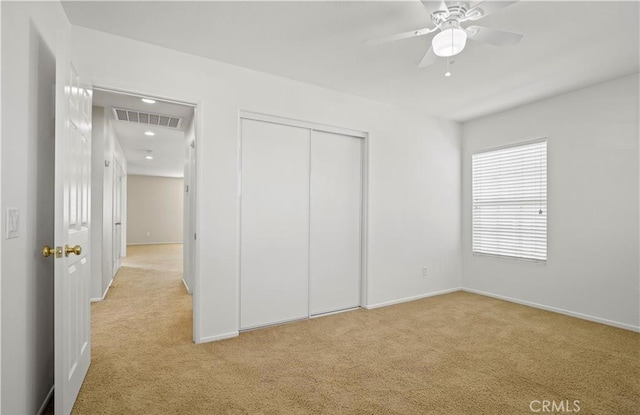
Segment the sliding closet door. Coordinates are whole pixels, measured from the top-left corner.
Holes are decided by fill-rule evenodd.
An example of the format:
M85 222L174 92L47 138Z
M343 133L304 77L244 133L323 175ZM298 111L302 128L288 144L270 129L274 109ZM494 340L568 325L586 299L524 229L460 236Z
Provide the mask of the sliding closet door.
M241 247L240 257L241 289L240 297L241 309L240 328L244 329L308 317L309 172L309 154L310 132L306 129L244 119L242 123L241 178Z
M335 134L313 131L311 141L310 245L310 311L312 315L360 306L361 256L361 167L362 139Z

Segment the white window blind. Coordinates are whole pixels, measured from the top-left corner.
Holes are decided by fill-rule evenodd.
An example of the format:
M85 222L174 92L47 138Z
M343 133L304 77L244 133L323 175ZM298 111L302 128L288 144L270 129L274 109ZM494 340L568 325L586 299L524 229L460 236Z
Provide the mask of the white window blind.
M506 148L478 153L472 156L472 185L473 207L472 242L473 252L477 253L542 261L547 260L547 142L545 140Z

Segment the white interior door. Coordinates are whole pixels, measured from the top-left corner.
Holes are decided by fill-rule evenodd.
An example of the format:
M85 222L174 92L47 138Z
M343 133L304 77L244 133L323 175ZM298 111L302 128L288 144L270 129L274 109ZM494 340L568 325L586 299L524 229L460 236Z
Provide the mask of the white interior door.
M186 147L185 154L184 181L184 187L185 191L183 199L184 224L183 235L183 280L189 294L193 294L193 285L195 269L195 238L194 240L195 228L195 139L192 139Z
M185 242L189 241L187 254L184 259L185 263L188 263L189 275L189 281L188 285L190 294L193 294L193 288L196 268L195 263L195 241L194 237L196 230L196 151L195 149L196 143L194 138L189 147L189 175L188 180L189 192L186 199L187 203L187 208L189 212L189 219L187 226L189 232L188 237Z
M119 269L121 264L122 224L122 181L123 171L119 162L114 158L112 198L112 210L113 222L112 230L113 234L112 241L112 259L113 257L112 278L116 274Z
M240 328L245 329L308 317L308 286L309 190L309 130L295 127L243 119L242 123L241 178L241 236L240 259L241 278L240 313Z
M90 363L90 328L89 287L90 281L89 248L91 161L91 91L83 85L71 62L68 48L69 40L68 34L60 39L60 46L56 60L56 129L55 152L55 302L54 310L55 332L55 414L66 415L70 413Z
M353 137L317 131L313 131L311 136L310 217L310 314L314 315L360 306L361 258L361 205L362 195L361 168L362 139Z

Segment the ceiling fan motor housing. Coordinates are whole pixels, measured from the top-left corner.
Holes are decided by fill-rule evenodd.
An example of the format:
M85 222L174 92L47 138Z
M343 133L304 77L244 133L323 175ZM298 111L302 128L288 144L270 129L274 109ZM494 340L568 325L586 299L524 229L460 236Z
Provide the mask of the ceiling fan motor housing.
M466 14L468 10L466 6L462 4L452 5L448 7L448 10L438 10L433 12L431 16L433 22L436 26L440 27L445 24L453 21L458 22L465 20Z
M478 7L470 8L470 4L467 2L460 2L453 4L447 4L447 10L437 10L431 13L432 22L441 29L445 29L441 26L449 22L454 21L458 23L469 20L477 20L485 15L482 9Z

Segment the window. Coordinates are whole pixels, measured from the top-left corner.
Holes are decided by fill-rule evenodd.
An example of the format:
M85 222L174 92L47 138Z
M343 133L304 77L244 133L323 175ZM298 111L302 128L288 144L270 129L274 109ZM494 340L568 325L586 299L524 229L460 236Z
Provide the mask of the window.
M472 155L472 191L473 203L472 226L472 248L474 253L484 254L540 261L547 261L547 144L546 139L520 145L477 153Z

